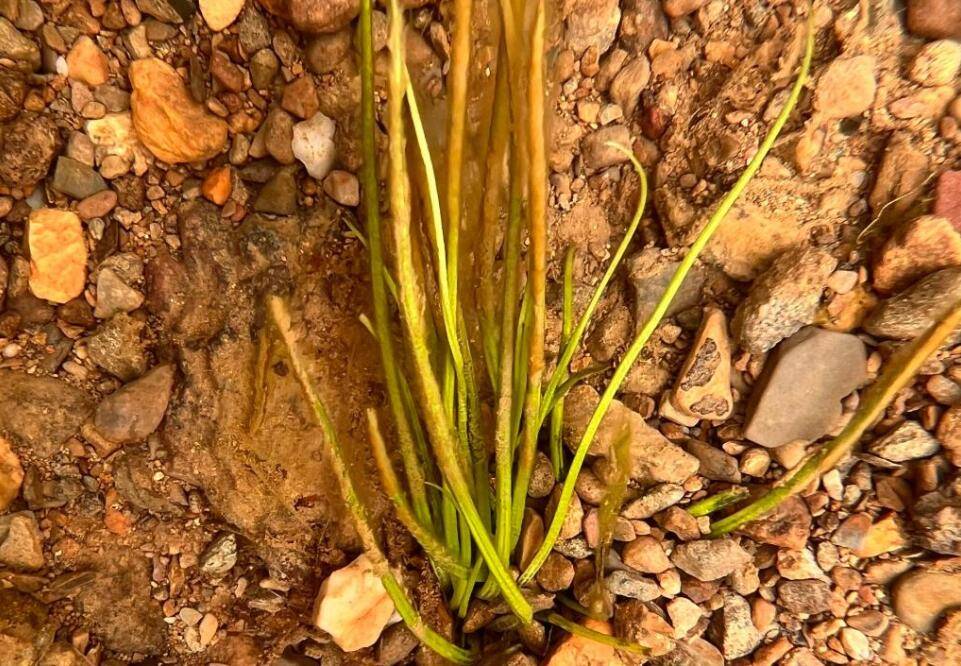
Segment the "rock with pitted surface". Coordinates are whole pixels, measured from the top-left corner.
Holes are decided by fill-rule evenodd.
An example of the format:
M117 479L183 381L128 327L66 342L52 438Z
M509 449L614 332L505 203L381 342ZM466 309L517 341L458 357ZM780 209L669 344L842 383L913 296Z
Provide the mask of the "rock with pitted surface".
M788 580L780 583L777 590L779 604L790 612L813 615L827 611L831 608L832 594L829 583L820 580L810 579L803 580Z
M45 562L43 552L42 537L36 517L31 510L0 516L0 565L23 571L33 571L43 568Z
M781 341L814 321L823 291L838 262L826 250L812 246L808 246L790 250L775 259L770 268L755 280L747 297L738 308L732 326L741 347L752 353L759 354L770 350Z
M867 55L835 59L825 68L818 81L815 92L814 105L818 113L826 119L840 119L859 115L869 109L875 97L877 86L874 70L876 66L875 57Z
M53 159L60 147L60 139L57 126L49 116L30 113L21 113L13 122L3 127L0 139L0 183L6 187L27 190L32 187L46 175Z
M172 164L207 160L222 151L227 141L227 123L207 111L205 107L194 100L185 83L171 66L155 57L134 61L129 67L129 76L133 91L131 98L133 123L140 141L158 158Z
M87 339L87 347L90 360L100 367L123 381L131 381L146 372L148 361L142 340L142 334L145 326L144 322L125 313L117 313L101 325L94 334Z
M930 551L945 555L961 555L961 497L959 485L955 483L946 487L920 496L911 508L911 525L910 533L914 543Z
M733 408L733 400L730 383L731 363L731 354L726 318L721 310L709 307L704 313L702 322L685 362L681 369L670 399L674 406L682 412L697 419L722 420L727 419Z
M795 550L799 549L804 547L810 535L812 519L810 511L804 500L798 497L790 497L778 505L773 511L760 519L748 523L737 531L757 542Z
M617 0L572 0L566 4L567 16L567 42L569 47L578 55L593 46L599 56L606 52L613 42L617 31L621 16L621 11Z
M769 449L797 441L811 442L829 432L841 414L841 400L864 382L867 376L866 353L864 344L857 336L810 327L801 331L783 343L766 363L763 374L753 389L745 420L744 437Z
M6 18L0 18L0 56L13 61L19 66L30 70L35 70L40 66L41 56L39 47L33 40L25 36Z
M751 654L761 641L762 635L755 626L752 620L750 603L741 595L731 592L724 594L722 607L713 615L710 630L716 644L721 647L723 655L726 660L733 660Z

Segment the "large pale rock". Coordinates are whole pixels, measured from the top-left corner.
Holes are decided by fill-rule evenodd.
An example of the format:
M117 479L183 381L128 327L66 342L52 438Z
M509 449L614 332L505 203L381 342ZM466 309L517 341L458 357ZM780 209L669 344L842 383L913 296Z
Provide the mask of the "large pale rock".
M30 252L30 289L36 297L63 304L79 296L85 290L87 253L83 230L79 217L73 212L57 209L43 208L31 212L28 224L28 241Z
M724 539L706 539L688 542L677 545L671 555L671 562L685 573L701 581L707 582L717 580L732 573L752 560L751 555L731 538Z
M915 82L928 86L939 86L952 85L961 67L961 43L946 39L931 42L924 45L915 57L909 72L909 77Z
M90 137L101 160L108 156L116 156L133 165L135 173L142 174L147 170L146 149L140 141L134 126L132 115L130 111L118 113L108 114L102 118L88 121L85 126L86 134Z
M908 287L918 279L940 269L961 265L961 236L947 218L927 215L904 223L888 238L874 262L873 284L876 290L883 293L891 293Z
M133 62L128 70L133 92L131 96L132 119L139 139L158 158L172 164L207 160L222 151L227 141L227 123L210 113L192 97L185 83L171 66L156 58L147 58Z
M867 55L861 55L847 58L839 58L832 61L820 76L815 91L814 104L818 113L827 119L839 119L859 115L869 109L874 99L877 87L874 71L875 65L875 57Z
M727 275L736 280L751 280L757 277L777 256L802 243L806 235L798 216L787 210L770 210L744 200L737 204L728 214L713 236L705 249L706 259L721 268Z
M722 420L727 419L733 408L733 398L730 385L731 355L726 316L718 308L710 308L705 311L702 322L687 358L680 372L671 397L672 404L682 412L697 419Z
M814 321L823 291L838 262L825 249L809 246L793 249L779 256L767 271L755 280L747 297L738 308L733 323L733 327L741 347L752 353L762 353L771 349L779 342Z
M602 54L612 45L620 21L621 13L618 0L571 0L567 6L569 12L567 16L567 44L578 56L591 47L596 48L598 56Z
M611 459L619 442L627 438L631 463L631 478L640 483L682 483L697 471L698 461L645 422L642 416L615 399L611 403L588 449L589 454L602 456ZM582 384L571 391L566 400L564 418L564 440L573 451L577 447L600 399L598 394L593 388Z
M810 327L803 330L782 344L767 362L763 374L754 388L748 408L744 432L745 438L766 447L773 448L796 441L812 441L827 433L841 415L841 400L866 380L866 354L863 342L857 336Z
M334 572L322 583L315 600L313 624L330 635L336 644L346 652L356 651L374 644L390 621L394 613L394 605L368 557L362 554L349 565Z

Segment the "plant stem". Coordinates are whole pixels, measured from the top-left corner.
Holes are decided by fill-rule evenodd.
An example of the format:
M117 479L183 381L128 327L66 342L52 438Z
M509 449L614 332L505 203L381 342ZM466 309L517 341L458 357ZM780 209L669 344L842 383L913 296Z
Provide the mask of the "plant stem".
M554 612L550 612L543 615L545 621L561 628L571 634L589 639L598 643L636 654L646 654L649 649L635 643L628 642L607 634L588 628Z
M800 492L823 474L831 469L854 448L865 431L879 419L898 392L910 383L921 366L961 324L961 302L952 308L941 320L933 325L919 338L897 353L896 357L889 360L886 368L875 384L863 397L859 409L837 437L821 447L819 451L799 469L783 482L744 508L712 525L710 536L722 536L771 511L787 498Z
M492 575L497 581L505 600L522 621L529 622L532 616L531 607L499 558L488 533L484 528L457 452L457 435L447 415L441 390L434 372L426 339L425 302L412 257L409 180L405 168L405 130L403 112L404 93L406 84L403 65L403 17L398 0L391 0L389 4L389 40L390 52L388 108L388 130L390 138L390 203L393 227L392 235L402 316L420 397L421 409L438 465L461 514Z
M690 270L722 221L760 167L796 105L809 71L814 45L813 11L808 18L806 50L797 79L784 106L747 167L728 194L722 200L685 255L649 318L631 344L614 373L610 383L603 393L579 443L563 486L556 510L542 544L518 581L524 585L533 578L552 550L567 514L574 487L590 445L614 397L643 348L663 318Z
M419 640L443 657L456 663L469 664L475 660L474 654L455 645L429 628L413 607L401 582L401 576L392 571L374 534L366 508L357 493L349 472L345 453L329 415L309 375L306 365L297 348L291 326L291 320L288 308L279 296L270 296L267 302L269 313L288 355L293 372L310 406L315 419L322 429L331 453L332 466L337 477L342 495L351 514L365 551L401 618Z
M695 518L709 515L744 498L749 493L748 489L740 486L736 486L700 500L688 506L686 511Z
M550 406L551 398L545 393L545 402L550 412L551 417L549 435L549 447L551 463L555 478L561 478L564 466L564 458L562 434L564 406L563 397L557 400ZM563 275L562 316L562 325L561 348L565 346L570 339L573 322L573 272L575 249L572 245L566 252ZM562 380L566 380L570 372L565 368L563 374Z
M371 270L371 283L375 330L391 409L398 435L398 443L417 518L425 525L431 524L432 520L426 496L424 473L416 453L411 424L405 412L390 328L390 313L387 300L387 286L378 198L378 186L376 170L375 123L373 73L372 0L362 0L358 32L361 54L361 84L362 92L361 127L362 148L364 157L361 171Z
M472 0L453 0L453 12L454 22L450 56L450 67L448 75L449 93L447 184L446 196L448 243L449 286L452 302L457 302L458 288L459 243L461 216L461 201L465 138L467 89L471 50Z

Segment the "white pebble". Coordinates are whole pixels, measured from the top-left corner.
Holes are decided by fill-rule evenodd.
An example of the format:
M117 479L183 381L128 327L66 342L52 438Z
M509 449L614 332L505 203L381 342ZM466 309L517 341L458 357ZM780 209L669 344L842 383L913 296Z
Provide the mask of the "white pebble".
M310 176L321 181L332 169L336 155L336 147L334 141L335 125L333 120L319 112L309 119L295 124L293 128L292 150L296 158L303 163Z

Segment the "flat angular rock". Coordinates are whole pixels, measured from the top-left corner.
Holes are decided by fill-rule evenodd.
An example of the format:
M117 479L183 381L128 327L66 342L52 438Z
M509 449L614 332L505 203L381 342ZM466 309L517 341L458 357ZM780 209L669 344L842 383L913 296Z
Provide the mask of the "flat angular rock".
M174 377L174 368L170 365L162 365L155 368L140 378L130 383L103 399L95 412L93 422L99 434L118 445L143 440L157 429L165 414L172 390Z
M684 497L685 492L682 486L670 483L664 483L655 486L646 492L639 498L628 503L621 512L622 516L629 519L646 519L674 505Z
M715 613L712 619L711 632L715 643L721 646L723 655L726 660L733 660L751 654L761 641L762 636L752 621L750 605L745 598L738 594L729 592L724 595L724 605Z
M895 132L889 140L868 201L875 215L891 215L893 219L904 214L917 200L923 190L922 185L929 176L929 159L925 152L916 146L911 135L905 132Z
M891 293L908 287L918 279L940 269L961 265L961 236L948 219L943 217L925 215L900 225L885 243L874 262L873 284L876 290L883 293Z
M771 349L782 340L792 335L804 326L814 321L822 293L838 262L825 250L810 246L790 250L776 258L769 269L755 280L747 297L738 308L732 326L741 347L752 353L760 354Z
M781 582L778 587L778 601L780 605L790 612L813 615L830 610L832 594L829 584L823 581L811 579L804 580L790 580Z
M98 366L125 382L134 380L146 371L148 361L141 337L144 326L143 322L124 313L119 313L110 318L91 336L87 339L87 348L90 359Z
M750 522L737 531L757 542L795 550L799 549L804 547L810 535L812 518L810 511L804 500L798 497L791 497L784 501L773 511L761 519Z
M661 294L669 283L680 262L666 256L658 248L648 248L629 258L626 263L628 275L635 297L635 323L637 327L642 327L652 313ZM687 278L682 284L678 293L665 313L665 317L670 317L700 303L701 294L711 275L709 270L704 264L695 264Z
M84 393L63 381L52 377L37 377L9 370L0 371L0 430L11 436L21 445L28 448L38 457L50 457L56 454L63 443L77 432L81 424L92 409L92 403Z
M624 437L628 438L630 448L631 478L641 483L682 483L697 471L698 463L696 459L646 423L642 416L617 400L613 400L589 448L589 454L611 458L614 446ZM572 451L576 448L599 401L599 396L593 388L582 384L571 391L566 400L564 418L564 441Z
M677 545L671 555L671 562L685 573L703 582L718 580L740 568L752 560L751 555L731 538L724 539L705 539L688 542Z
M0 18L0 56L7 58L20 63L32 70L36 70L39 66L41 61L40 49L34 41L25 36L6 18Z
M41 569L44 565L44 559L42 545L42 538L35 515L29 510L0 517L0 565L11 567L17 570L30 571Z
M945 555L961 555L961 497L957 493L958 489L955 485L922 495L911 508L911 535L914 543L930 551Z
M827 119L840 119L859 115L869 109L874 99L877 87L874 71L876 64L874 56L858 55L860 56L836 58L825 68L818 81L815 92L814 105L820 115Z
M723 451L719 448L698 440L690 439L685 446L686 450L697 458L700 463L698 472L701 476L713 480L731 483L740 483L741 477L737 459Z
M748 408L744 437L769 449L800 440L808 442L816 440L830 430L841 414L841 400L866 380L866 354L863 342L855 336L812 327L803 330L784 342L767 362L762 376L754 388Z
M866 450L870 453L893 462L905 462L934 455L940 448L938 441L915 421L904 421L888 434L871 443Z
M707 309L688 356L679 374L671 398L674 407L686 414L699 419L724 420L729 417L733 408L733 400L730 383L731 355L726 318L721 310L714 308Z
M869 334L879 337L901 340L909 340L921 335L961 299L961 268L947 268L931 274L884 301L865 320L863 327Z
M341 649L347 652L355 651L374 644L394 613L394 605L366 555L361 555L349 565L333 572L320 587L315 602L313 624L329 634Z

